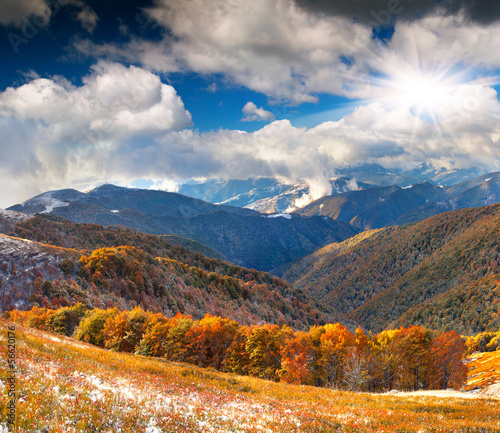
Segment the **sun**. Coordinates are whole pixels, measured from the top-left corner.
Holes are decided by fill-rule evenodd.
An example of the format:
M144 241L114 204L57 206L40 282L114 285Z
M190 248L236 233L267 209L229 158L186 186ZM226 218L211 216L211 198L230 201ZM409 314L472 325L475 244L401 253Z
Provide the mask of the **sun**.
M436 107L441 103L446 94L439 79L431 76L414 76L403 79L401 82L395 84L399 87L402 103L412 107L416 107L420 109Z
M408 71L404 73L396 73L388 82L387 100L400 107L409 109L414 114L420 117L430 117L435 118L440 109L448 104L452 99L457 87L457 83L453 76L451 77L443 73L424 72L420 70Z

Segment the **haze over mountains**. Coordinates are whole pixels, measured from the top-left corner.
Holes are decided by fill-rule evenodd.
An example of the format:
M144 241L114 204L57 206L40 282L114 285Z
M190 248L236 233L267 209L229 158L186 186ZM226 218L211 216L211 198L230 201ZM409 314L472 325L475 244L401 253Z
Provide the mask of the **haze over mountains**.
M305 206L318 197L312 192L307 182L288 183L271 178L251 178L244 180L214 180L201 183L189 183L181 185L178 192L191 197L201 199L212 203L229 204L235 206L245 207L266 213L274 213L289 212ZM371 188L394 186L406 187L417 183L428 182L434 185L453 185L479 176L482 172L476 168L460 170L433 169L424 164L415 169L405 172L395 172L376 164L362 164L356 166L339 169L337 177L330 179L330 191L325 190L325 194L334 196L350 191L365 190Z

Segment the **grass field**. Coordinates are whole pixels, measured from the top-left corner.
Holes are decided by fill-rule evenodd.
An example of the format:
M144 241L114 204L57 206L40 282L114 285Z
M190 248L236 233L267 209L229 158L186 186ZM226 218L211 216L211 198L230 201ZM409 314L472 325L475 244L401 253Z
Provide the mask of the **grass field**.
M390 394L349 393L305 386L295 386L227 374L183 364L176 364L153 358L111 352L58 335L16 326L16 361L17 419L19 432L219 432L500 432L500 399L476 394L443 391ZM2 354L0 373L2 396L0 402L0 433L7 425L7 376L6 351L8 322L0 319ZM479 374L478 366L471 374Z

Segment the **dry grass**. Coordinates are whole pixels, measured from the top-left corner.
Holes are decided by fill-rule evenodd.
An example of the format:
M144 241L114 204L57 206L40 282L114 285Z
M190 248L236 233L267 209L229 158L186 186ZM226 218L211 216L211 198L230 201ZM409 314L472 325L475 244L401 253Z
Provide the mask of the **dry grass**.
M469 378L466 389L470 391L477 391L479 394L500 397L500 351L495 352L477 353L470 356L470 361L468 365L469 369Z
M326 389L288 385L232 375L182 364L175 364L158 359L111 352L58 335L16 326L18 372L17 376L19 432L37 432L44 428L51 432L272 432L500 432L500 405L498 399L486 397L464 398L459 394L419 394L399 395L338 392ZM0 320L2 355L0 374L2 393L0 427L6 423L6 394L5 347L7 321Z

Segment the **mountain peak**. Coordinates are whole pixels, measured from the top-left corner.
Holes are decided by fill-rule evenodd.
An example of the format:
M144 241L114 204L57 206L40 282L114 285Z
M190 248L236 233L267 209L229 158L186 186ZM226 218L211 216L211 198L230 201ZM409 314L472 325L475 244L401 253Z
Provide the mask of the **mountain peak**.
M115 192L123 190L127 190L129 188L117 186L112 184L107 183L99 186L87 192L88 195L88 193L103 192Z

